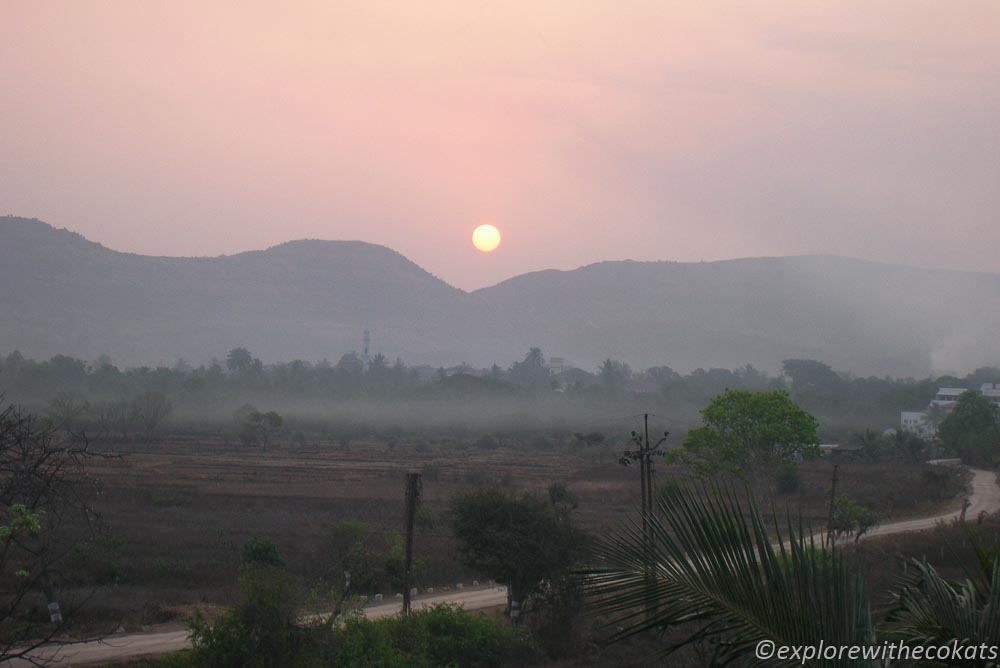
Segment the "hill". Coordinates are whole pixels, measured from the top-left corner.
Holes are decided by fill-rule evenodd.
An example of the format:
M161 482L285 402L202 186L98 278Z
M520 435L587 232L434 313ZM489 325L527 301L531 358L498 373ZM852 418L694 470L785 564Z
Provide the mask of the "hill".
M346 241L294 241L265 250L212 258L149 257L112 251L71 232L55 229L36 220L0 218L0 282L7 287L0 295L0 349L41 357L62 353L91 359L105 353L121 364L170 364L179 358L200 363L242 344L266 360L321 359L360 349L363 328L370 327L380 349L445 364L456 359L452 341L468 336L469 322L491 323L491 317L476 297L449 286L390 249L366 243Z
M699 366L733 368L748 363L775 370L785 358L812 358L860 375L924 376L932 372L969 370L1000 361L1000 275L912 268L837 257L804 256L697 263L647 262L605 262L566 272L546 271L520 276L477 293L499 311L518 309L543 327L532 334L544 350L559 350L569 358L591 360L598 352L643 367L663 363L685 371Z
M169 364L180 358L200 363L242 344L266 361L331 358L360 347L361 331L370 327L376 350L414 364L508 364L534 345L589 369L608 356L640 368L663 363L684 371L696 367L754 365L772 370L788 357L813 357L858 374L924 375L932 371L965 370L1000 359L1000 275L909 268L835 257L764 258L706 263L604 262L569 271L544 271L523 275L470 294L450 286L388 248L355 241L293 241L265 250L211 258L152 257L117 252L36 220L0 217L0 353L16 349L33 358L61 353L91 359L106 353L122 365Z

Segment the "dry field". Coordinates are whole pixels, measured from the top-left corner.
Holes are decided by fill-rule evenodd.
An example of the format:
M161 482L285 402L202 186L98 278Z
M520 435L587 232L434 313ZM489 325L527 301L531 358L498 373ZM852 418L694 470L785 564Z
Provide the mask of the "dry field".
M637 469L618 465L618 446L480 449L457 440L368 442L306 446L278 443L265 450L219 441L171 439L150 443L116 443L99 446L114 449L121 457L97 462L93 470L102 489L97 505L110 528L110 540L90 555L88 569L102 582L89 606L95 619L124 619L129 630L171 620L195 607L232 602L240 545L253 534L266 534L277 543L291 570L309 583L331 575L325 556L326 531L341 520L367 523L377 538L401 528L404 473L422 470L424 503L434 521L417 530L415 557L426 564L418 586L443 588L478 576L465 571L454 559L454 545L447 528L446 510L449 499L458 492L493 484L515 491L542 491L552 482L563 482L579 498L577 517L582 525L598 533L615 527L634 509L639 497ZM919 465L840 463L838 490L875 509L884 521L960 506L962 484L957 473L931 484L925 467ZM827 513L832 463L823 461L802 465L800 492L772 498L777 512L802 513L806 522L822 527ZM660 466L660 478L685 475L683 471Z

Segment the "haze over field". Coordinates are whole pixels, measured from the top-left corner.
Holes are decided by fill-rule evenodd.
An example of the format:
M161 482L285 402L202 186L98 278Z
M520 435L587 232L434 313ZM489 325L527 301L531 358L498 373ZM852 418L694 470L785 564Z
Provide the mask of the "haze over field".
M201 256L260 249L298 238L358 239L391 247L459 288L476 289L525 272L618 259L693 261L798 254L834 254L903 264L998 272L1000 202L1000 4L990 0L953 3L914 1L602 2L458 3L446 2L140 3L118 0L98 3L4 2L0 25L0 212L40 218L120 250L153 255ZM505 243L491 256L479 255L468 243L472 228L486 219L500 227Z
M0 665L94 662L159 668L253 666L737 666L804 656L804 662L960 661L996 665L1000 638L1000 352L1000 0L584 0L31 1L0 0Z
M623 360L638 369L665 364L683 372L699 367L735 368L747 363L775 372L784 358L814 358L859 375L923 376L950 371L962 373L1000 360L1000 275L910 268L835 257L762 258L711 263L603 262L574 270L529 273L471 293L452 287L389 248L359 242L293 241L265 250L214 258L150 257L113 251L71 232L26 219L0 218L0 284L18 288L0 292L0 342L5 353L17 349L31 358L67 354L93 360L105 353L122 365L171 365L179 358L199 364L236 346L247 346L266 361L337 359L345 352L361 349L362 330L371 329L374 351L403 358L408 364L507 366L533 345L591 371L606 357Z

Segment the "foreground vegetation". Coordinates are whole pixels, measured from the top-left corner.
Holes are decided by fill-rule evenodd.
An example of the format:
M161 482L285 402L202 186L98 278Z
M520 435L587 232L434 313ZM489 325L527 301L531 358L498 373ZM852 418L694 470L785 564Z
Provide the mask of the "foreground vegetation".
M158 524L171 535L154 546L165 573L193 591L238 575L240 594L222 613L197 614L192 622L194 650L168 660L202 666L275 665L522 665L529 661L581 659L581 648L656 631L667 642L656 649L697 646L699 655L714 664L744 661L749 647L762 639L873 641L888 636L923 642L992 637L997 558L978 541L979 575L963 585L952 582L924 560L908 562L911 579L886 585L895 603L892 614L874 619L857 549L814 540L806 526L826 525L830 535L859 537L879 520L886 503L862 505L849 461L843 461L842 484L831 503L823 487L807 489L800 499L818 498L782 515L762 516L755 504L759 495L796 499L806 462L819 456L817 420L782 391L726 390L702 411L703 423L671 451L671 479L662 480L658 507L643 518L641 531L612 514L602 515L600 541L581 523L581 498L565 481L544 485L545 473L526 480L466 479L420 511L418 530L446 537L451 562L466 574L507 585L510 596L509 620L525 623L516 631L489 619L443 607L405 619L372 622L350 613L327 615L324 622L304 622L304 609L348 611L364 596L403 588L403 551L399 533L366 526L348 510L349 521L312 523L306 531L323 536L319 552L302 552L310 537L296 534L285 550L263 532L240 539L220 532L218 543L230 557L213 573L191 559L205 541L180 548L181 525L224 516L219 481L196 471L192 479L212 490L199 502L185 486L187 502L169 525L153 521L150 507L131 511L145 528L124 540L99 528L97 509L113 527L130 512L107 491L93 486L93 471L129 465L128 458L101 452L96 460L84 435L51 419L38 420L10 408L0 416L0 453L3 457L2 577L20 593L2 598L8 612L0 627L6 654L76 628L73 616L47 625L38 594L51 601L98 584L149 585L150 578L128 573L122 558L134 548L135 538ZM988 460L999 451L996 410L968 394L941 429L965 440ZM917 452L895 435L868 438L852 453L859 473L888 457L897 478ZM304 447L270 433L283 427L279 415L245 410L242 419L264 443L255 453L285 463ZM433 453L447 454L454 463L469 455L456 444L441 452L421 441L404 448L395 440L381 444L372 461L427 461ZM279 502L271 490L290 495L318 458L293 477L268 481L243 479L238 496L259 494L267 510ZM943 501L961 490L961 479L945 469L917 466L923 499L929 486ZM553 451L552 462L561 470L576 450L597 448L619 457L616 447L588 434L576 434L577 446ZM413 573L423 587L447 559L422 550ZM516 452L531 453L522 470L534 471L538 450L481 447L503 463ZM697 476L743 477L744 485L691 486ZM104 441L160 454L164 449L147 434L138 442ZM788 636L787 624L808 614L819 621ZM602 620L582 616L586 598L596 603ZM225 446L245 466L246 447ZM883 494L892 481L876 477L873 483ZM196 449L190 463L205 466L204 454ZM163 484L156 466L145 482ZM392 507L398 506L398 479L391 487ZM634 503L634 493L624 496L623 511ZM595 482L589 473L577 479L582 486ZM436 575L455 581L454 572L439 570ZM309 519L316 520L316 505L306 505ZM607 488L602 487L599 506L605 509ZM611 636L598 627L611 620ZM448 480L437 470L434 484ZM304 558L314 570L300 568Z
M891 639L912 647L960 646L959 658L934 665L995 665L996 657L970 661L976 647L1000 647L1000 554L995 533L989 534L989 544L980 543L968 529L965 536L972 541L977 565L966 580L944 579L925 559L909 561L910 571L899 578L891 592L891 604L880 618L875 617L862 572L849 550L817 537L803 526L788 521L775 538L770 529L778 519L763 515L752 500L748 505L729 490L714 486L699 490L686 485L666 489L655 512L647 516L648 531L629 524L598 544L596 553L602 565L589 572L590 594L612 629L611 641L650 631L681 631L663 647L667 653L695 643L709 650L709 665L756 664L755 647L767 641L783 646L874 646ZM848 666L883 665L882 661L839 656L832 659L812 658L811 665ZM765 665L795 665L799 660L767 660Z

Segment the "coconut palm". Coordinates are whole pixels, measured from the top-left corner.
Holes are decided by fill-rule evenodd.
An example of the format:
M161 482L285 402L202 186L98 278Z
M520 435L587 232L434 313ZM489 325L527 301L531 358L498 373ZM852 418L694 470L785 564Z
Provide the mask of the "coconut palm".
M791 522L775 536L753 502L742 505L734 492L713 485L702 489L682 486L665 489L659 498L658 511L648 517L649 535L634 521L603 540L598 547L599 566L587 573L588 591L598 609L615 629L612 640L648 631L672 629L682 637L666 647L667 653L689 643L708 640L715 646L715 666L740 661L741 665L782 665L773 658L762 662L753 655L758 642L771 640L777 645L867 645L874 642L874 631L860 573L850 568L837 549L824 549L809 532ZM810 665L865 665L845 658Z
M997 657L972 657L971 648L984 645L988 648L1000 647L1000 559L982 549L977 549L981 570L979 574L962 582L954 582L944 579L927 563L915 560L910 563L912 571L904 580L894 596L894 607L887 616L886 633L913 646L938 647L956 642L962 647L958 657L941 660L935 665L950 666L997 666Z

